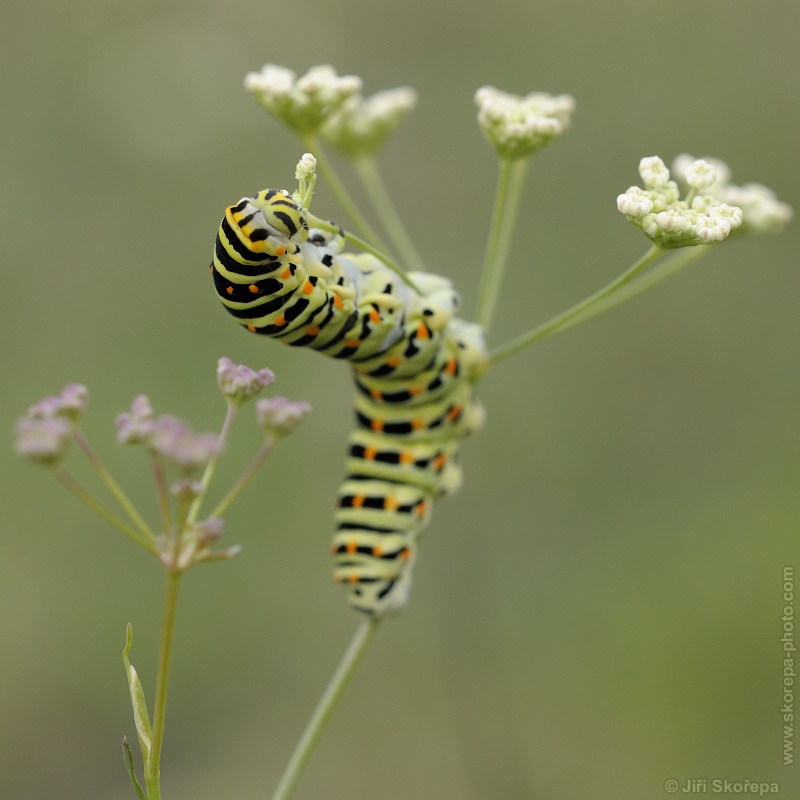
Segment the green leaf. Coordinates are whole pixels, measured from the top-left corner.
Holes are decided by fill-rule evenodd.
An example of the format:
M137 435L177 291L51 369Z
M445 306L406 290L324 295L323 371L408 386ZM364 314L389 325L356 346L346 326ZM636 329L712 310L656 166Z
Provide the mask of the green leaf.
M124 737L122 745L123 749L123 755L127 770L132 784L140 800L148 800L138 781L135 772L133 761L133 757L131 749L126 737Z
M153 735L145 698L142 686L135 669L128 660L128 656L132 643L132 627L129 622L127 627L125 648L123 652L123 660L125 665L136 728L144 763L145 771L147 773L152 744Z

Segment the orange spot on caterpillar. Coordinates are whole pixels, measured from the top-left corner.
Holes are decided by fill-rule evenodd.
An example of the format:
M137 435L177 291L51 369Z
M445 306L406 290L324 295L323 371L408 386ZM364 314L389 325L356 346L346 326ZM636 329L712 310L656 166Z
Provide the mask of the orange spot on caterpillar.
M446 462L446 457L444 454L440 454L434 459L433 464L435 471L440 471L444 466Z
M417 396L423 392L423 387L417 385L413 386L410 386L408 389L409 394L413 396Z
M408 560L410 553L408 548L404 548L399 554L400 559L404 561Z
M427 510L427 505L425 501L420 501L417 505L416 512L419 517L423 517Z
M338 309L342 309L343 307L343 303L341 299L338 294L334 294L334 304Z
M286 250L284 246L280 244L275 250L275 255L277 256L281 256L285 254Z
M417 418L411 420L411 426L413 430L419 430L425 427L424 420Z
M426 339L430 338L430 331L424 323L420 323L416 330L416 334L417 338L422 339Z
M378 324L381 322L381 317L376 309L372 309L369 316L370 319L373 323Z
M413 453L409 451L402 451L399 456L400 463L405 464L413 463L414 459Z
M347 579L349 582L354 584L359 582L359 577L355 574L351 574Z
M372 389L371 391L370 389L370 395L373 399L377 400L381 400L382 398L382 393L376 389Z
M352 498L352 507L359 508L363 507L365 500L365 495L357 495Z
M365 448L363 456L365 460L374 460L377 454L377 449L373 447Z
M461 413L461 409L460 405L453 405L447 413L447 418L452 421L454 421L458 419Z
M372 548L372 552L371 554L376 557L380 557L383 553L383 549L378 545L377 545Z
M385 510L393 510L397 509L399 505L399 501L395 497L391 496L386 496L384 499L383 506Z
M281 280L286 280L290 278L292 274L291 270L288 266L279 276Z
M255 326L251 324L249 324L245 327L251 332L256 332L256 330L257 330Z
M284 326L286 323L285 316L281 315L274 320L274 325L278 327Z
M319 326L315 326L308 328L306 331L306 335L311 336L315 336L319 334L320 330L321 330Z
M352 349L357 348L361 343L359 339L349 339L344 341L345 347Z
M346 546L346 551L349 555L357 552L357 543L354 541L349 541Z
M402 362L402 358L399 356L392 356L386 359L386 365L392 367L397 367Z
M255 294L259 292L259 289L257 285L253 284L252 284L248 286L248 288L250 292Z
M314 287L310 280L306 280L303 286L302 290L303 294L308 295L313 294Z
M454 375L457 369L457 360L453 357L448 360L444 371L451 375Z
M230 295L232 295L234 291L233 287L232 286L228 286L226 289L226 292Z
M375 419L370 421L370 428L374 431L379 431L377 432L383 431L384 427L384 422L378 419Z

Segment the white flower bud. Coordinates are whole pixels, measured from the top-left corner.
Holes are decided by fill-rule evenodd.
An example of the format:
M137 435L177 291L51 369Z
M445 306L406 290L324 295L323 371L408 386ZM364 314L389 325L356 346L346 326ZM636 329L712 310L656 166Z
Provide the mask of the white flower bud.
M729 235L731 228L730 223L721 217L717 216L703 216L699 220L695 228L696 235L699 241L710 242L722 241Z
M639 165L639 173L647 188L660 188L666 186L670 179L670 174L668 169L662 159L657 156L641 158Z
M642 190L637 187L630 187L624 194L620 194L617 199L617 206L619 211L631 217L639 218L643 217L651 212L653 208L653 202Z
M705 160L701 159L692 162L687 168L685 174L685 179L689 186L697 190L706 189L712 186L717 181L717 170L712 164Z
M656 223L659 228L665 232L671 234L680 233L687 229L689 225L688 221L678 209L670 209L670 210L658 213L656 217Z
M296 180L307 180L315 174L316 166L317 162L315 157L310 153L305 153L299 161L296 168L295 177Z

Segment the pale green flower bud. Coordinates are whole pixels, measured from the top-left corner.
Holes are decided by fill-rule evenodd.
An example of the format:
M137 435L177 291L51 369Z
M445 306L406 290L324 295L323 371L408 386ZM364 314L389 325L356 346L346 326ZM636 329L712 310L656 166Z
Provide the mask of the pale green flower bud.
M299 134L304 135L316 133L324 122L343 105L347 99L361 90L362 80L356 76L338 76L332 66L326 65L312 67L305 75L298 79L293 71L277 65L267 64L258 72L248 72L244 82L245 88L252 93L265 109Z
M478 121L485 138L490 142L502 159L516 159L524 157L547 145L552 139L562 134L568 127L575 108L575 100L569 95L554 96L546 93L532 93L522 97L510 94L490 86L477 89L475 100L479 108Z
M375 154L398 127L416 105L417 101L416 91L409 87L402 87L394 89L382 91L365 99L360 94L349 98L339 111L328 120L322 130L322 135L333 147L349 157L356 158Z

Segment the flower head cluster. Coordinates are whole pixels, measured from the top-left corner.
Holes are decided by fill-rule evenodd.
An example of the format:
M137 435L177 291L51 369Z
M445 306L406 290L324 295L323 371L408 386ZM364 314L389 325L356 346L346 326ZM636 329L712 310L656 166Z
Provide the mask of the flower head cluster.
M351 96L342 106L325 124L322 130L322 135L331 145L344 154L352 158L375 154L416 105L418 96L412 87L401 87L396 89L381 91L368 98L358 95Z
M271 385L275 379L274 373L266 368L257 371L243 364L235 364L229 357L221 357L218 362L217 371L217 381L220 388L227 401L234 405L239 406L256 396L263 389Z
M145 395L139 395L133 401L129 412L120 413L116 419L117 439L121 444L144 444L153 452L180 469L187 472L206 465L211 458L220 451L219 437L213 433L196 433L187 422L171 415L155 416L149 400Z
M522 158L547 145L551 140L565 132L569 125L575 106L574 97L565 94L555 96L545 93L531 93L523 97L507 93L489 85L476 90L475 101L479 108L478 121L485 138L491 143L501 158L508 159Z
M85 386L78 384L68 384L58 396L48 396L29 408L26 416L19 419L15 427L15 449L18 454L31 460L46 464L54 464L63 456L74 431L86 409L88 398L88 391Z
M313 66L306 74L298 79L292 70L273 64L266 64L260 71L248 73L245 78L244 87L252 93L266 110L301 135L315 133L326 120L343 105L348 98L358 93L362 87L362 80L356 76L339 76L331 65Z
M789 205L778 200L774 192L765 186L757 183L750 183L739 186L730 183L731 171L727 164L719 159L705 158L702 163L708 163L715 171L715 180L706 187L708 192L730 205L739 207L743 213L743 220L737 234L753 234L776 233L783 229L793 216L793 210ZM698 163L690 154L680 154L673 162L672 171L677 179L691 186L696 178L691 165Z
M717 179L717 170L708 160L692 160L686 167L684 174L690 190L686 198L681 200L678 184L671 178L669 170L658 156L642 158L639 165L639 172L644 184L644 189L636 186L631 187L617 198L617 208L634 224L641 228L649 238L661 247L670 248L708 244L723 240L742 224L743 215L741 208L725 203L709 191Z
M256 417L259 425L270 435L276 438L283 436L293 431L304 419L311 410L310 404L305 401L291 401L284 397L276 396L275 397L262 399L256 402Z

